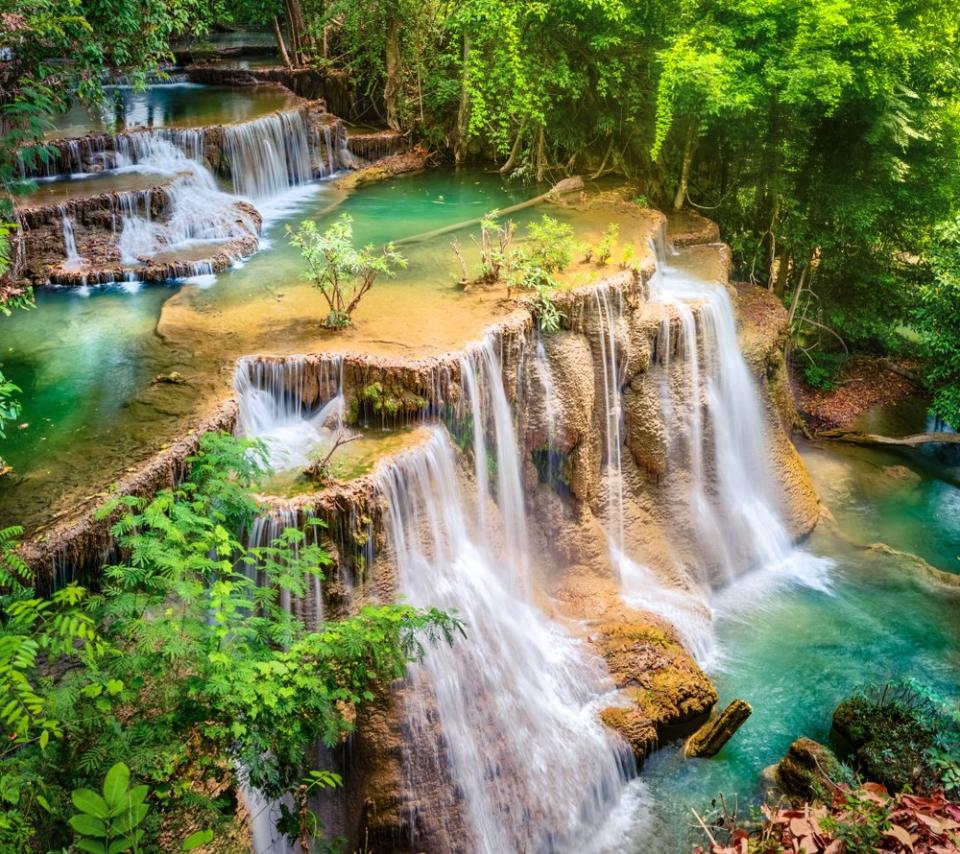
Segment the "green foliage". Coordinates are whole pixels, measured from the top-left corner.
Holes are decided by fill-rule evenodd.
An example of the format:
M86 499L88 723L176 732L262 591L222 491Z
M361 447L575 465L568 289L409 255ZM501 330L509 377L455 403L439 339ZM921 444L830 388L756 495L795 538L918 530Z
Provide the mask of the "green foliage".
M372 699L376 687L402 675L407 663L423 654L424 644L450 639L463 629L455 618L433 610L421 611L405 606L368 606L351 619L310 627L281 605L281 593L303 598L312 577L320 578L329 558L319 541L320 523L308 520L308 532L288 528L268 544L246 545L252 522L261 511L254 493L264 472L264 450L260 444L212 433L203 437L186 481L149 499L122 497L105 507L124 562L103 568L101 592L94 595L73 584L45 599L33 593L26 570L11 553L17 530L2 534L5 576L0 579L0 675L6 696L5 725L14 735L0 761L0 796L7 806L0 827L0 849L21 850L25 838L51 849L68 845L73 829L100 841L88 816L67 826L67 804L74 789L97 789L107 770L122 761L150 791L151 809L128 827L105 827L111 834L155 840L162 820L178 828L187 816L216 829L233 819L227 803L201 794L205 781L221 781L227 768L244 768L250 783L272 797L298 791L301 785L333 785L336 778L311 767L311 748L319 739L333 745L352 727L353 709Z
M546 333L554 333L560 330L562 324L563 316L552 299L550 288L540 284L536 289L536 294L534 302L534 309L540 331Z
M615 223L611 223L605 231L601 240L596 250L595 256L596 262L599 266L605 266L609 263L619 236L619 226Z
M857 790L843 792L841 801L835 805L837 813L820 819L822 827L843 844L843 850L852 854L872 854L882 848L882 844L885 840L885 833L891 826L888 806L869 797L865 797Z
M291 244L298 248L308 267L308 275L312 284L320 290L330 310L324 324L328 329L339 329L350 325L353 312L363 297L371 288L378 275L395 276L395 268L406 268L407 260L389 244L378 253L371 245L357 250L353 244L352 217L345 213L322 234L314 221L306 220L295 230L288 227L287 231Z
M830 368L814 363L807 366L804 370L804 380L810 387L829 392L837 389L836 372Z
M935 233L935 238L926 255L927 275L917 288L917 302L913 314L914 324L920 335L926 362L925 378L933 397L931 408L941 418L960 430L960 216L947 224L940 226Z
M74 848L92 854L120 854L137 848L145 833L141 826L150 808L146 801L149 791L147 786L141 785L131 788L129 768L121 762L116 764L107 772L102 789L102 795L90 789L80 787L72 792L72 803L78 811L68 822L76 834Z
M532 265L549 273L561 272L568 267L576 250L573 227L544 214L539 222L535 221L530 223L527 228L527 256Z
M944 784L943 773L947 771L948 779L954 780L951 763L940 761L945 756L956 756L960 745L960 714L937 695L914 681L866 687L840 703L834 713L833 726L852 747L857 768L870 780L880 782L893 792L909 787L914 791L931 791Z

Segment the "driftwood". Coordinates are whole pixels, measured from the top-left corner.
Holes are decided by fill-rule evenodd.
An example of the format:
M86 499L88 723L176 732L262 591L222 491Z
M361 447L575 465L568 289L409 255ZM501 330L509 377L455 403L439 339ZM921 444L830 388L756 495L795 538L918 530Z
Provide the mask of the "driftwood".
M890 437L882 435L865 433L840 429L833 429L816 433L817 438L830 439L855 444L864 445L903 446L913 447L926 444L943 443L960 444L960 433L939 432L915 434L902 437Z
M578 191L584 188L583 181L578 175L559 181L547 192L527 200L497 211L498 218L518 212L564 194ZM395 246L407 245L422 242L479 224L484 217L478 217L472 219L441 227L430 231L394 241Z
M688 757L710 757L716 755L748 718L752 712L752 707L743 700L735 699L721 712L719 716L710 720L697 730L687 741L684 748L684 754Z

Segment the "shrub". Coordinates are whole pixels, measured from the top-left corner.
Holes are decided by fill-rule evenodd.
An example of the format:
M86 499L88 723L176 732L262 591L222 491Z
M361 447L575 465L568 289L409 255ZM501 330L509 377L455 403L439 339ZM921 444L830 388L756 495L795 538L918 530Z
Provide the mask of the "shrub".
M378 275L394 276L396 267L406 268L407 260L389 244L379 253L371 245L359 250L353 247L352 218L345 213L323 233L319 231L315 222L310 220L303 221L297 229L287 229L291 244L297 247L308 266L308 275L312 284L322 292L330 310L323 324L328 328L339 329L351 324L351 315L361 300L371 288Z

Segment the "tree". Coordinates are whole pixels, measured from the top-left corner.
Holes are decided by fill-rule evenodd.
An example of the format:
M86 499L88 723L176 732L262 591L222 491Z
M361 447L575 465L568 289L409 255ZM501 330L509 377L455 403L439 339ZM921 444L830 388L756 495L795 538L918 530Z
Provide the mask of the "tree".
M918 301L913 314L920 335L927 362L926 379L933 396L931 407L933 412L956 429L960 430L960 217L937 228L936 238L928 250L926 257L927 277L917 287Z
M323 233L319 231L315 222L310 220L303 221L297 230L287 229L291 243L299 249L308 266L308 274L312 284L320 290L328 305L329 312L324 324L328 329L339 329L350 325L353 311L372 286L379 275L395 276L395 268L406 268L407 260L389 244L378 253L371 245L359 250L354 248L352 218L345 213Z

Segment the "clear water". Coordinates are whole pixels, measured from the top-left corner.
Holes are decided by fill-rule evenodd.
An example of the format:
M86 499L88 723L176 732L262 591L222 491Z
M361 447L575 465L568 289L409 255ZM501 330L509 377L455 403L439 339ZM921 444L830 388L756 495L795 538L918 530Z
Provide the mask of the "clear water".
M759 798L759 774L782 757L790 743L801 735L828 742L831 714L839 700L863 683L911 677L928 684L949 698L957 699L960 682L960 610L957 595L924 585L905 560L877 556L854 547L825 528L816 533L804 550L829 560L824 587L797 584L764 593L757 587L739 595L735 587L718 608L716 627L717 644L725 657L712 674L719 690L721 707L735 698L746 699L754 708L753 715L716 758L685 760L675 744L666 747L647 761L642 774L650 786L654 804L654 821L648 836L636 843L633 851L688 852L695 837L693 808L702 814L722 793L729 804L738 801L743 811ZM915 526L902 544L918 550L925 538L924 528ZM855 514L845 521L856 527ZM845 537L855 532L842 528ZM867 516L875 510L865 505Z
M190 83L153 84L140 90L127 86L107 87L104 104L90 108L77 106L57 117L48 138L73 138L96 132L116 132L143 127L196 127L247 121L278 110L289 109L297 105L301 100L284 87L270 85L240 88L209 86Z
M476 171L432 172L362 189L345 198L329 184L296 189L262 207L267 217L264 249L241 266L217 276L167 287L132 284L79 289L45 289L37 293L37 308L2 320L2 370L23 389L22 429L13 428L3 443L3 455L15 469L15 476L0 478L0 524L24 523L29 527L65 512L121 476L124 471L173 438L212 400L229 395L233 361L242 354L264 351L287 352L354 346L361 341L390 350L437 351L477 336L495 309L495 296L464 297L449 273L453 259L447 238L405 249L411 265L395 279L379 281L357 313L355 328L338 335L325 332L320 325L325 313L320 295L304 281L304 263L286 241L284 228L308 217L325 224L344 211L353 215L357 242L380 244L483 214L526 198L533 192ZM187 382L182 384L152 383L155 376L177 370Z

